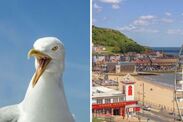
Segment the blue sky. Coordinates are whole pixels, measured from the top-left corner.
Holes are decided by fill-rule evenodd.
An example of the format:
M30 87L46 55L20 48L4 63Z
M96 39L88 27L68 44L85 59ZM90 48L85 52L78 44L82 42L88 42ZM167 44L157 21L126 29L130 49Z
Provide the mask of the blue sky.
M93 10L93 14L92 23L97 26L111 28L119 30L124 33L129 37L137 41L137 42L146 46L159 47L180 47L183 43L183 9L182 4L183 6L183 1L181 0L93 0L92 5Z
M1 58L0 63L0 106L18 103L23 99L30 80L34 72L34 59L27 60L27 52L31 49L33 44L36 39L41 37L48 36L55 36L61 39L65 46L66 52L66 66L64 78L64 83L68 101L70 109L76 117L77 122L85 122L89 121L89 26L89 0L75 0L70 1L66 0L54 0L50 1L42 0L30 0L32 1L24 0L5 0L0 2L0 54Z

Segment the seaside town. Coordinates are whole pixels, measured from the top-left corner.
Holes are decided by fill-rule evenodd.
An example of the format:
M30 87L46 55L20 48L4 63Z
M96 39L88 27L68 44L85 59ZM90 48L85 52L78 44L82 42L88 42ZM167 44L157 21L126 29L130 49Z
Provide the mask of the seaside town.
M162 51L147 50L142 53L131 52L118 54L117 53L111 54L107 54L105 46L99 46L92 44L92 103L92 110L93 122L141 122L145 121L154 122L176 122L181 121L181 116L179 116L181 110L176 106L179 104L179 107L183 105L181 102L183 95L181 91L177 98L174 86L174 75L176 70L178 70L180 75L181 68L179 70L176 66L179 57L176 55L167 54ZM171 85L166 85L162 83L157 81L153 82L154 79L146 79L145 76L160 77L161 74L172 74L171 78L166 77L163 79L169 81ZM179 84L179 92L183 89L182 84ZM176 103L179 101L180 103Z

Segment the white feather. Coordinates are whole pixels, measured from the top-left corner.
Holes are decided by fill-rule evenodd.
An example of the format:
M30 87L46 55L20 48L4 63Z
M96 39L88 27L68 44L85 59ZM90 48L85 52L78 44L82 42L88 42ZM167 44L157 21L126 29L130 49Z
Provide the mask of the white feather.
M20 104L15 106L2 109L0 109L0 122L7 122L2 120L7 120L12 119L12 121L6 121L9 122L41 122L74 122L74 121L73 117L68 108L68 107L64 91L63 81L62 78L64 70L64 47L60 40L54 37L44 37L46 38L41 38L37 40L34 44L34 48L48 55L53 59L49 64L47 68L40 78L35 86L36 87L32 87L32 83L30 82L27 92L24 99ZM54 52L50 49L56 45L60 46L59 47L58 51ZM37 69L37 66L35 62L35 66Z

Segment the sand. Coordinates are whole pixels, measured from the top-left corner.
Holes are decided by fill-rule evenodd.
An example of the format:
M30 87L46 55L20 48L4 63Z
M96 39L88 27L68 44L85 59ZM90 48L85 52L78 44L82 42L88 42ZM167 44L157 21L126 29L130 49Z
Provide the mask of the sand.
M136 82L135 87L135 93L136 99L143 102L143 84L144 86L144 100L145 104L151 105L152 106L156 108L163 108L169 111L173 111L173 89L167 87L162 85L151 82L148 81L138 77L137 75L135 78Z
M143 103L143 100L146 106L147 105L151 105L153 108L158 109L163 109L169 112L171 112L173 111L173 107L175 105L176 107L175 101L173 106L173 89L174 88L172 88L159 84L149 81L146 80L137 76L130 76L131 79L136 82L135 85L135 99ZM121 90L122 90L122 83L119 81L122 81L124 76L109 75L108 78L112 80L117 80L119 83L119 87L116 89ZM183 102L181 103L178 104L183 107ZM144 85L144 93L143 91L143 83ZM143 92L144 94L144 100L143 99Z

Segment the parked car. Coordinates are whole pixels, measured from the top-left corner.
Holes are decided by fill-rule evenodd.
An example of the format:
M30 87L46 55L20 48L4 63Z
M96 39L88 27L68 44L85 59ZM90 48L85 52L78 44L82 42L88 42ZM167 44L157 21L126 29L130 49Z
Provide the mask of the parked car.
M142 106L142 109L147 111L151 111L151 106L145 105L146 106Z

